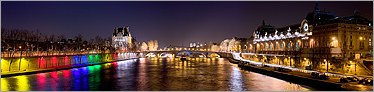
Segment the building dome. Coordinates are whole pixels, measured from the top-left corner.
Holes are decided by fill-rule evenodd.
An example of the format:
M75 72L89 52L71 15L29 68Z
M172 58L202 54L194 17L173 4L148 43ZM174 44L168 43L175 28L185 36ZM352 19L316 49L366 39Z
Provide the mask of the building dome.
M264 20L263 23L263 24L257 28L256 33L257 34L261 36L264 36L266 33L271 34L269 33L274 33L276 31L275 27L268 24L265 24Z

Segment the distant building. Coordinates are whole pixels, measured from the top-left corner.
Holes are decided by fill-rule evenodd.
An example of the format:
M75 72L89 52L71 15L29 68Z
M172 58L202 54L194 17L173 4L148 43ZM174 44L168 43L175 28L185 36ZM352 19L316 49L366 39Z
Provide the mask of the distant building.
M130 32L129 31L129 27L127 26L125 27L123 27L115 28L112 36L112 48L113 46L116 50L125 51L129 51L132 46L133 40L131 39L133 39Z
M248 38L242 38L234 37L235 40L239 42L239 44L238 48L239 52L243 52L241 51L245 50L243 51L247 50L248 46L247 47L248 42Z
M321 64L319 63L325 64L329 62L335 63L343 65L348 61L356 60L362 58L371 58L373 53L372 49L372 39L373 41L372 34L373 33L372 24L373 22L365 18L360 16L355 12L350 16L345 16L341 17L337 16L330 12L320 10L316 4L315 10L307 14L307 16L301 21L292 25L277 28L263 22L253 34L253 41L249 45L248 50L259 54L263 54L284 55L281 59L287 61L293 66L293 63L290 62L305 62L305 65L309 65L318 66L313 63ZM263 59L265 60L269 58Z

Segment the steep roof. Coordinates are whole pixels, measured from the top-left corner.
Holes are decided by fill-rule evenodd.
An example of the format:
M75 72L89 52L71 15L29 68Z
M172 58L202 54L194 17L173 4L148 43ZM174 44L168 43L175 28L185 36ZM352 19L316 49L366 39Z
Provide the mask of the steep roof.
M120 28L115 28L113 34L113 36L120 36L118 35L125 36L131 36L131 35L129 31L129 27L118 27Z
M342 23L355 24L370 25L372 25L373 22L368 19L361 16L357 14L354 14L350 16L342 17L329 21L328 23Z

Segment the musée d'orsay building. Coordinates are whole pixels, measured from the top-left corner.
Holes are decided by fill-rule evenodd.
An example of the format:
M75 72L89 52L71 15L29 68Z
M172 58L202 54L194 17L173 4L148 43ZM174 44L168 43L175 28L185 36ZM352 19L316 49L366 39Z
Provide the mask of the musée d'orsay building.
M315 10L307 14L305 18L298 23L291 25L277 28L263 22L253 34L253 42L250 42L248 50L259 55L252 54L249 58L253 59L256 57L257 61L280 64L308 69L328 71L327 66L331 72L355 73L355 70L351 70L345 67L351 66L354 62L363 63L363 61L372 61L372 41L373 25L371 21L361 16L353 10L352 15L344 16L336 16L330 12L320 10L316 4ZM326 65L328 62L329 66ZM372 73L372 68L370 68Z

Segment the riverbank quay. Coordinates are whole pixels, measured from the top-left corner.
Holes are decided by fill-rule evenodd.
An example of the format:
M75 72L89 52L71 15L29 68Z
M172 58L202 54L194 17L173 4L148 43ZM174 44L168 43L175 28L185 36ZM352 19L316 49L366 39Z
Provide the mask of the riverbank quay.
M63 70L71 69L76 68L85 67L89 66L100 65L110 63L122 61L127 60L138 59L140 58L129 58L129 59L113 60L112 60L108 62L102 62L94 63L82 64L78 64L71 66L64 66L53 68L44 69L34 70L29 71L13 72L2 72L1 75L2 78L15 76L22 75L27 75L40 73L49 72Z
M273 64L269 64L265 63L252 61L241 58L239 53L233 53L233 57L235 61L229 61L232 62L238 62L238 66L243 69L268 75L274 77L293 82L310 86L312 86L320 88L323 90L338 90L345 91L343 90L356 91L368 91L373 90L372 88L372 77L370 76L348 76L340 74L327 73L317 72L319 71L306 70L285 66ZM354 81L349 80L346 82L342 81L343 78L347 78L348 77L352 78L353 77L358 78L358 80ZM362 84L362 79L368 79L371 83Z

